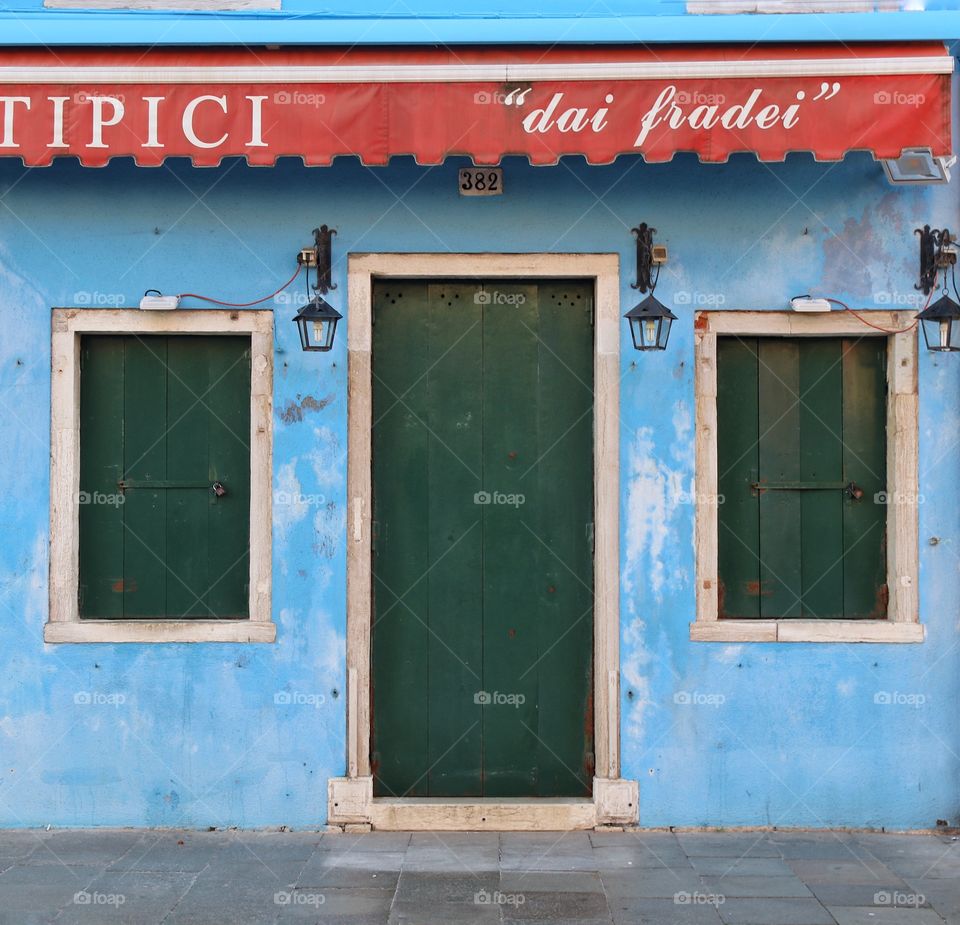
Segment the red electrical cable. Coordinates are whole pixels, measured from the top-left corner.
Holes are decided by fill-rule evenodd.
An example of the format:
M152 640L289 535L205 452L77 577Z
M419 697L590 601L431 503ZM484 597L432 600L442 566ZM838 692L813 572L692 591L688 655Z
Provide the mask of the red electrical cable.
M259 304L268 300L274 297L291 285L300 273L302 269L302 265L298 264L296 271L292 277L274 292L264 297L251 302L239 303L235 303L223 301L210 297L194 293L180 293L179 299L193 298L219 305L236 308L244 308Z
M912 330L917 326L919 319L914 319L913 323L906 328L897 330L886 328L869 321L843 302L837 299L826 297L825 300L838 305L852 314L861 322L870 327L888 334L897 334L906 333ZM928 295L927 300L923 307L924 310L928 307L934 291L936 291L936 280L934 286Z

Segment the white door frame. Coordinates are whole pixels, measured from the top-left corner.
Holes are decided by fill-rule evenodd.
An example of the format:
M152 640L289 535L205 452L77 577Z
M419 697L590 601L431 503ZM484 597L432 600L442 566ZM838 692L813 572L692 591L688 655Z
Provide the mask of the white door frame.
M347 776L328 781L328 823L335 825L357 825L385 829L564 829L637 822L638 784L620 778L619 722L619 380L620 304L619 257L615 254L507 254L373 253L348 256L348 414L347 687ZM542 279L587 278L595 281L594 431L595 525L594 586L594 729L595 773L592 799L374 798L369 761L372 591L371 508L372 352L372 287L375 278L497 278Z

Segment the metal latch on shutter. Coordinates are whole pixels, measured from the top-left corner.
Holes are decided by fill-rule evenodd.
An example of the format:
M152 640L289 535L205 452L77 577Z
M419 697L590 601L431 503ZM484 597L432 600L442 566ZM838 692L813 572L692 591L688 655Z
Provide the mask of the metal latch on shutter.
M143 489L150 490L193 489L203 489L211 491L217 497L223 497L227 492L225 486L218 480L211 483L207 481L150 480L136 480L124 479L117 482L120 491Z
M853 500L859 501L863 498L864 492L855 482L829 481L756 481L751 483L751 490L755 492L772 491L810 491L837 490L844 491Z

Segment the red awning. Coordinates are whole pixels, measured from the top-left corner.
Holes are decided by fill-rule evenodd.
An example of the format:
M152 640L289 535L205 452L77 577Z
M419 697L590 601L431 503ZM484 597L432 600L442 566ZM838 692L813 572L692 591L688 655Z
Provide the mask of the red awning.
M158 165L167 157L189 156L196 165L216 165L223 157L244 156L254 165L271 165L279 156L298 156L311 165L327 164L338 155L356 155L368 164L383 164L395 155L412 155L422 164L437 164L452 155L466 155L479 164L496 164L503 156L520 155L537 164L554 164L561 155L582 155L592 163L608 163L621 154L640 153L647 161L667 161L677 152L695 152L703 161L722 162L735 152L752 152L765 161L778 161L793 151L810 151L820 160L837 160L850 150L865 150L882 159L899 157L905 148L929 148L935 156L951 154L950 87L953 59L939 43L901 43L848 46L529 48L382 50L22 50L0 54L0 155L19 156L29 166L47 165L56 156L76 156L86 165L99 166L118 156L133 156L140 165Z

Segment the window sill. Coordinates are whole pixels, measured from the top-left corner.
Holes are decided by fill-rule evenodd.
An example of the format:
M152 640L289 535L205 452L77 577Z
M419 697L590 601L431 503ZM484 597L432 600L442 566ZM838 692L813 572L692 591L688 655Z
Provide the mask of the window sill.
M83 621L47 623L44 628L44 642L49 643L178 643L229 642L272 643L276 637L276 627L273 622L244 620L224 621L136 621L87 620Z
M780 621L748 620L723 620L719 621L698 621L690 624L690 640L695 641L724 642L810 642L857 643L920 643L924 641L925 627L917 622L905 622L854 620L784 620Z

